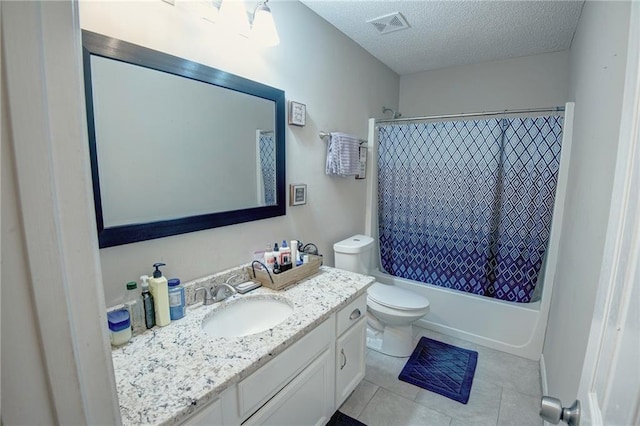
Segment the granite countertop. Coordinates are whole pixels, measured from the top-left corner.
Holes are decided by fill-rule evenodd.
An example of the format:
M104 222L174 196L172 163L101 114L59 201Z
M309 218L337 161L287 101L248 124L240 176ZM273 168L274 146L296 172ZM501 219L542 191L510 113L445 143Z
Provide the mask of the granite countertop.
M235 295L227 301L249 297L257 298L275 295L288 301L294 309L293 314L285 321L272 329L253 335L234 338L213 338L203 332L201 325L203 318L226 302L205 306L198 304L188 309L185 317L162 328L157 327L133 338L128 344L112 351L116 383L123 424L176 424L184 420L191 414L214 399L227 388L248 376L309 332L334 313L365 292L375 278L322 266L319 273L291 287L278 291L263 287L243 295Z

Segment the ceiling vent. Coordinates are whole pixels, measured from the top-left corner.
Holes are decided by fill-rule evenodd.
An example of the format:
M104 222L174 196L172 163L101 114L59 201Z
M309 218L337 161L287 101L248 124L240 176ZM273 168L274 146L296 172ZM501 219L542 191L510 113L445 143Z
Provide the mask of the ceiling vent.
M372 24L380 34L386 34L397 31L410 28L410 27L405 18L399 12L395 12L389 14L366 21L368 23Z

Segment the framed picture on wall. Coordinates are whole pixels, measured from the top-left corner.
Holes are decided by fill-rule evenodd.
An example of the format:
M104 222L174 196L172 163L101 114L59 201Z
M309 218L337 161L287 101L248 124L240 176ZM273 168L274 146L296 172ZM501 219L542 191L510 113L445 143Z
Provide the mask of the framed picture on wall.
M366 177L367 155L367 147L365 146L360 146L359 149L359 172L355 177L355 179L365 179Z
M290 206L302 205L306 204L307 200L307 184L290 184Z
M289 101L289 106L288 123L293 125L300 126L305 126L306 122L306 105L304 104L293 101Z

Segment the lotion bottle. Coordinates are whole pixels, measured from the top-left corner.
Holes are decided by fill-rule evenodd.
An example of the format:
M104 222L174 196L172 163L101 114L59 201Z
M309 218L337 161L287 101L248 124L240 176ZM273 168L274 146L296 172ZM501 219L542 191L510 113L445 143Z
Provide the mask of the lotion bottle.
M289 264L291 264L291 250L287 245L287 244L286 240L283 240L282 245L280 251L280 262L279 262L281 266Z
M298 248L298 241L296 240L291 240L290 242L291 258L292 267L294 267L298 266L299 257Z
M161 266L167 266L163 263L155 263L153 266L155 269L153 273L153 278L149 279L149 285L154 302L155 314L155 319L156 325L160 326L160 327L168 325L171 321L170 316L170 309L168 291L168 283L166 278L162 274L159 268Z
M268 244L267 247L266 251L264 253L264 263L267 268L271 271L273 270L275 260L273 251L272 250L271 244Z

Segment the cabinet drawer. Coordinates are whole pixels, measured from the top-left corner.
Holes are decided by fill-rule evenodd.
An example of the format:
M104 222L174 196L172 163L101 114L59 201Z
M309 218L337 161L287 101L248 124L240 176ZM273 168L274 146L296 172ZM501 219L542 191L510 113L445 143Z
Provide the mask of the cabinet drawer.
M283 388L290 380L307 366L319 354L334 344L335 338L333 334L334 322L333 316L262 367L250 376L238 384L238 408L240 417L245 418L256 410L270 398Z
M339 336L361 318L366 317L366 301L367 295L365 293L352 302L337 314L337 331L336 335Z

